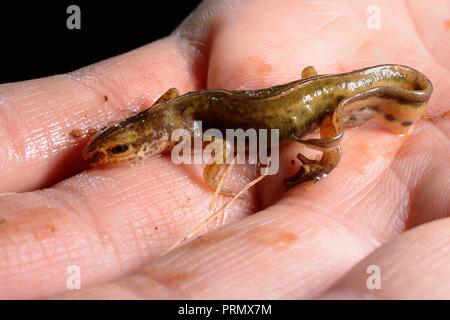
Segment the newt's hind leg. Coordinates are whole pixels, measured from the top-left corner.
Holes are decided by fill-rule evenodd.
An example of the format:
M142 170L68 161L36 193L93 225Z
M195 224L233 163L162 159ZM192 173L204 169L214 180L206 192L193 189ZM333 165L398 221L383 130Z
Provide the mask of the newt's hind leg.
M297 158L302 162L302 164L298 172L293 176L286 179L285 182L286 187L292 187L300 183L310 180L318 181L325 177L336 167L340 160L341 156L341 149L339 143L342 137L342 126L338 123L335 122L333 118L339 110L336 110L334 115L328 114L324 116L320 126L320 133L321 139L297 140L307 145L323 151L320 160L313 160L306 157L302 153L297 154Z
M293 186L304 181L312 179L319 180L331 171L338 164L341 154L339 144L343 136L343 130L344 126L352 126L359 125L372 118L389 128L393 132L399 134L406 132L407 128L420 118L426 106L426 97L414 95L406 91L390 87L375 87L367 92L363 92L344 99L339 103L332 116L326 115L320 127L321 139L309 139L305 140L297 139L297 141L313 148L324 151L319 161L310 160L300 154L297 157L301 160L303 164L298 173L284 182L288 186Z
M179 96L179 91L175 88L170 88L159 98L158 99L152 106L156 106L156 105L167 101Z

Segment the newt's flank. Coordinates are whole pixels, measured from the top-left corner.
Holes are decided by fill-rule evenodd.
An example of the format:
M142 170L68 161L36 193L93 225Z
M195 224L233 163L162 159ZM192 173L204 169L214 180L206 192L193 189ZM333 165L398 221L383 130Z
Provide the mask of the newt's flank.
M179 128L188 130L194 135L195 121L202 121L204 131L209 128L228 129L279 129L280 144L295 141L323 152L320 160L312 160L299 153L297 157L302 163L299 172L285 181L286 186L291 187L308 180L320 180L332 171L339 163L341 156L340 144L345 127L358 126L370 119L378 121L396 133L402 133L420 118L432 92L432 84L426 76L411 67L387 64L370 67L346 73L331 75L318 75L313 67L306 67L302 73L302 79L265 89L232 91L226 90L208 90L194 91L180 96L176 88L169 89L152 107L101 131L93 137L83 151L83 157L92 166L131 162L170 151L176 143L170 139L172 132ZM208 185L215 190L219 185L218 174L224 162L207 164L203 174ZM320 128L320 139L304 139L305 135L313 132ZM223 158L231 151L223 150ZM228 144L223 143L224 149Z

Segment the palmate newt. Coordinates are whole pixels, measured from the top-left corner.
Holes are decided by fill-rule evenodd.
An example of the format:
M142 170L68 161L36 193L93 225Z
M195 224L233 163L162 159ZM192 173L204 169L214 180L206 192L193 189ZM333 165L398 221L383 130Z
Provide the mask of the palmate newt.
M180 96L175 88L169 89L152 107L102 130L94 136L83 150L83 158L92 166L135 161L170 151L176 143L170 139L174 129L182 128L194 132L195 121L202 121L203 129L214 128L232 128L279 129L280 144L292 141L304 144L308 147L320 150L322 154L320 160L311 160L300 154L296 155L302 164L296 175L286 179L285 184L290 187L307 180L319 180L332 171L337 165L341 157L340 145L345 127L360 125L369 119L373 119L385 125L395 133L402 133L420 118L432 92L432 84L426 76L411 67L387 64L370 67L346 73L330 75L318 75L313 67L307 67L302 72L302 79L264 89L254 90L203 90L190 92ZM207 183L214 189L219 185L217 177L222 163L206 164L203 175ZM320 139L304 139L305 135L313 132L320 128Z

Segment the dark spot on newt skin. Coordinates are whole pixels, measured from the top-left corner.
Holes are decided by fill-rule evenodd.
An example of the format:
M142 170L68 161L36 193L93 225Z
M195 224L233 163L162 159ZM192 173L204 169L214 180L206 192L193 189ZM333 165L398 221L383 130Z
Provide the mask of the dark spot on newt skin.
M414 82L413 89L414 90L421 90L423 86L419 83L418 82Z
M337 97L336 95L336 100L339 102L343 100L343 99L346 97L342 95L338 95Z
M423 106L424 102L410 102L411 107L414 108L421 108Z
M404 104L408 105L413 108L417 108L423 105L424 101L415 101L410 97L392 97L400 104ZM417 88L416 90L418 90Z
M293 164L294 166L296 162L293 158L291 161L292 166Z
M408 127L406 126L410 126L414 123L411 121L403 121L402 124L403 126Z
M391 114L385 114L385 116L384 116L386 120L390 121L394 121L395 119L395 117Z
M87 159L86 160L86 161L88 164L93 163L95 163L101 160L106 155L102 152L95 152L94 154Z
M379 110L378 106L368 106L368 108L369 108L375 112L379 113L380 112L380 108Z
M158 230L158 227L154 227L154 230Z
M104 100L106 103L109 99L107 95L104 95Z

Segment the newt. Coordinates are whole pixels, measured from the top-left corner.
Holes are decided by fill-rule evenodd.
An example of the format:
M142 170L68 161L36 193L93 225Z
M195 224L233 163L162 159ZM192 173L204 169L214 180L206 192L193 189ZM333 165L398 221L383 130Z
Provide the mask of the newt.
M359 126L369 119L373 119L397 134L405 133L410 126L420 119L433 90L432 84L428 78L420 72L410 67L400 65L386 64L366 68L340 74L318 75L314 68L310 66L302 70L302 79L264 89L252 90L227 90L219 89L194 91L181 95L176 88L171 88L157 100L153 106L102 130L91 139L82 152L84 159L91 166L133 162L170 151L176 143L169 138L175 129L182 128L194 133L195 121L202 121L204 131L209 128L278 129L280 143L297 142L323 152L319 160L312 160L299 153L296 157L302 162L298 172L285 180L285 186L290 187L309 180L320 180L331 172L339 163L341 156L340 142L342 141L345 127ZM218 174L222 165L218 163L206 164L203 175L208 185L215 189L218 185ZM304 139L304 136L320 129L320 138Z

